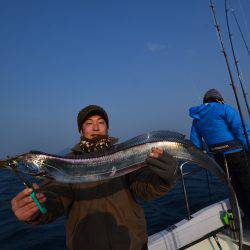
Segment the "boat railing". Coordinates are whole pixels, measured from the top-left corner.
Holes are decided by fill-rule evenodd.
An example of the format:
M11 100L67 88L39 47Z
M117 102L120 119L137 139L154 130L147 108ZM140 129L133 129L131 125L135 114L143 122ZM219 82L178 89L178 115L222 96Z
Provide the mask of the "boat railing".
M187 219L190 220L192 218L191 215L190 207L187 193L187 189L185 183L184 177L188 176L189 175L194 174L198 172L203 171L204 169L197 167L188 172L184 172L183 169L187 164L191 164L188 162L183 162L180 166L179 168L180 170L181 181L183 194L184 196L185 204L187 215ZM211 198L211 195L210 184L207 170L204 171L206 171L206 180L208 187L209 194L209 198Z

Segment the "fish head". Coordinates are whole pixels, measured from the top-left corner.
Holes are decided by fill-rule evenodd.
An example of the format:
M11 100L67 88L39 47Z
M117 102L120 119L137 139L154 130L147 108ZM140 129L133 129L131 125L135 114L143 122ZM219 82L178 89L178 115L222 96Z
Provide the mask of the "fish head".
M44 174L43 163L43 156L42 156L38 154L30 153L28 153L23 155L18 158L18 171L22 172L23 173L35 176L40 176Z

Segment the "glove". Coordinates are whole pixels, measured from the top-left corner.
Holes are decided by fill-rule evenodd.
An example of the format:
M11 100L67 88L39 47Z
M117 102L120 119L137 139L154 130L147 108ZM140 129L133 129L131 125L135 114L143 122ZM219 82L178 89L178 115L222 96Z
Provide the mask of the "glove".
M146 160L146 162L150 170L151 170L160 177L167 183L169 184L173 184L177 179L178 178L177 171L178 163L176 159L171 155L165 152L161 156L157 158L149 157Z

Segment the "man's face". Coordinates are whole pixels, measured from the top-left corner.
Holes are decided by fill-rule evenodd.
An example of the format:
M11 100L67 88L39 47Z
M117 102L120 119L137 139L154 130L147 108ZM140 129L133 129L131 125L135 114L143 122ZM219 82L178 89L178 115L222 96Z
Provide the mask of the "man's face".
M82 131L82 135L88 139L92 139L100 135L107 135L108 133L108 128L106 123L104 119L99 115L94 115L90 117L83 123L81 133Z

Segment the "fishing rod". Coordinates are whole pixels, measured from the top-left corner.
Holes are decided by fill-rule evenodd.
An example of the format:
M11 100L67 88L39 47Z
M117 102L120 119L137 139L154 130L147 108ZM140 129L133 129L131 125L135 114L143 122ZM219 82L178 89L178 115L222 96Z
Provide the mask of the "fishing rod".
M237 26L239 30L243 41L249 56L250 56L250 51L248 47L247 43L245 39L242 31L236 16L234 11L232 8L231 12L232 10L232 14L236 22Z
M226 19L228 34L230 42L230 44L234 60L234 62L236 69L238 78L241 88L243 95L249 118L250 120L250 110L249 105L247 99L247 95L244 88L238 64L239 64L239 60L236 57L236 55L233 43L231 29L230 31L230 26L229 22L228 13L229 9L228 11L227 4L228 0L225 0L225 7Z
M222 52L224 56L226 63L228 71L230 78L231 84L234 94L236 100L237 106L239 112L243 130L246 141L247 146L248 150L250 150L250 146L249 141L247 134L246 127L244 121L243 115L241 109L237 92L235 85L234 80L230 66L228 58L221 34L219 25L216 17L214 4L213 4L212 0L210 0L210 6L212 11L216 29L222 49Z

